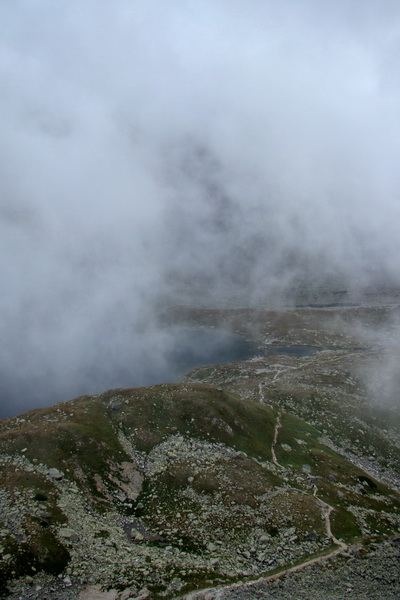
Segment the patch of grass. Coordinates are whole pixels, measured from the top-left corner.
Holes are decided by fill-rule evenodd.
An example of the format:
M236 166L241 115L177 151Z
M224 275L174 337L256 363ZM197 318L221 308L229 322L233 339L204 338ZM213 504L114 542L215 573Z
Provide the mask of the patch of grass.
M320 435L319 431L301 419L286 413L281 416L281 426L278 436L278 442L275 449L278 461L285 466L291 465L294 469L301 469L303 465L312 463L312 456L311 452L316 449L322 449L327 450L325 446L321 445L318 439ZM291 449L289 452L284 450L282 444L288 445Z
M129 401L127 406L121 414L114 415L128 434L133 434L137 447L147 452L155 445L162 442L173 433L178 433L225 444L254 456L270 460L270 449L273 433L275 415L273 409L240 398L234 394L201 384L174 385L170 384L131 390L114 390L114 397ZM113 394L102 395L102 402L113 403Z
M250 506L258 506L259 502L258 497L270 490L274 486L282 484L282 480L245 455L239 455L228 461L219 460L215 461L210 460L208 464L200 471L198 467L191 486L197 494L219 494L219 500L224 504L246 504ZM176 489L185 489L188 485L188 478L193 472L190 464L185 461L174 461L167 469L162 476L167 486Z
M334 511L331 512L330 519L332 532L337 539L342 539L347 542L350 542L361 535L361 531L356 518L353 514L341 507L337 507Z
M317 500L311 495L293 491L293 492L282 491L282 492L266 499L261 509L261 514L265 515L265 520L264 527L272 534L275 528L277 534L279 530L295 526L297 534L303 540L307 533L314 532L321 538L325 537L325 527L321 517L321 511Z
M371 531L389 536L398 534L398 524L393 522L388 516L377 512L373 514L367 514L365 518L368 526Z
M106 486L113 488L114 484L109 481L110 465L129 459L119 442L112 421L107 413L106 408L102 403L87 397L83 402L80 398L63 404L61 409L53 406L45 411L33 411L27 415L33 415L16 429L5 429L0 436L0 446L3 451L12 454L18 454L23 446L27 448L25 455L29 458L63 471L81 487L90 493L90 497L104 499L104 495L96 486L95 476L100 475ZM79 472L85 476L76 476L76 466ZM45 483L42 490L45 494Z
M70 560L70 555L67 549L59 542L50 528L43 529L39 519L31 517L25 519L25 528L28 534L27 541L19 542L12 536L7 536L4 542L4 554L10 554L11 558L7 561L3 560L0 564L0 593L4 593L7 589L7 582L25 575L32 575L41 571L53 575L57 575L63 572Z

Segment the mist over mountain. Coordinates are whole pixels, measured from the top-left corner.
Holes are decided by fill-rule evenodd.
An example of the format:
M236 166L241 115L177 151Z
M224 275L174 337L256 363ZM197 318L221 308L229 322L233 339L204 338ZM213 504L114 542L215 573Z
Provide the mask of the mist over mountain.
M170 2L58 2L21 0L0 5L1 138L0 143L0 282L0 364L1 398L4 414L84 393L98 392L109 374L132 371L132 385L140 385L155 365L168 371L172 334L160 328L158 314L169 304L268 306L296 302L296 290L324 289L346 290L361 297L363 290L400 281L399 236L400 123L399 114L400 7L393 0L322 3L311 0L262 1Z

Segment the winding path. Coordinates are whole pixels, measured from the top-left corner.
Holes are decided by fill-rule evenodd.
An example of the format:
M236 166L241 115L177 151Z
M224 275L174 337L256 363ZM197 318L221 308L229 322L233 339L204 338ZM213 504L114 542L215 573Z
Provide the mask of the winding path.
M290 573L297 572L307 567L324 562L345 551L346 545L342 543L341 547L337 547L327 554L318 556L291 567L269 576L265 576L248 582L240 582L222 587L218 588L210 588L198 591L182 597L182 600L222 600L224 592L232 590L251 587L263 583L275 581Z
M273 464L286 471L288 469L279 463L276 456L275 449L277 443L279 432L281 428L281 413L279 412L276 419L274 430L274 435L273 440L271 446L271 455Z
M222 599L225 592L245 587L249 587L266 582L272 582L284 576L289 573L293 573L301 570L309 566L321 563L341 553L347 552L348 547L343 541L336 538L332 532L330 517L334 507L325 502L317 496L318 489L315 484L313 494L321 508L325 526L325 531L327 536L335 546L331 552L304 561L299 564L284 569L279 572L269 576L264 576L248 582L240 582L219 588L211 588L192 593L184 597L184 600L217 600ZM286 470L284 466L279 463L276 457L275 449L281 427L281 413L278 413L275 424L274 432L274 436L271 447L272 462L280 468Z
M318 497L318 488L316 484L314 486L313 495L316 499L321 507L325 525L326 536L343 551L347 551L348 547L343 541L337 539L332 532L330 518L331 513L335 508ZM279 412L276 419L274 430L274 435L271 447L272 462L280 468L286 471L288 469L279 463L276 456L275 449L278 440L279 432L282 426L281 421L281 412Z

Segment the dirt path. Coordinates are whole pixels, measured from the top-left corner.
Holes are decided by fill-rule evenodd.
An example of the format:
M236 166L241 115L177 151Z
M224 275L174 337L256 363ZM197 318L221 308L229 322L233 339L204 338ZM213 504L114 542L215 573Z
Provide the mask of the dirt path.
M322 563L330 559L343 552L347 546L340 541L340 546L335 548L327 554L315 557L299 564L285 569L272 575L258 578L258 579L247 582L240 582L219 588L211 588L192 593L186 596L182 597L182 600L217 600L222 599L225 592L243 588L247 588L261 584L275 581L290 573L298 572L310 566Z
M347 552L348 547L343 541L336 538L332 532L331 525L330 516L335 508L318 497L318 489L315 484L313 494L321 508L325 526L325 530L327 537L331 540L334 545L332 552L306 560L297 565L284 569L279 572L269 576L265 576L249 582L240 582L220 588L212 588L195 592L183 597L183 600L219 600L225 592L246 587L250 587L265 582L272 582L288 574L299 571L309 566L321 563L328 560L341 553ZM281 413L278 413L275 424L273 441L271 447L272 462L280 468L286 470L284 466L279 463L276 457L275 449L281 427Z
M274 435L273 440L271 446L271 453L272 461L275 465L284 470L286 470L286 468L278 462L275 451L275 448L277 443L279 432L281 428L281 413L278 413L275 424L274 431Z
M333 507L316 496L315 496L322 508L325 525L325 529L327 537L337 546L339 546L339 551L347 551L348 547L343 541L336 538L333 533L331 528L330 516L335 507Z
M335 508L318 497L318 489L317 485L314 485L313 495L316 499L321 507L325 524L325 529L327 537L332 540L333 544L339 546L339 549L347 550L347 545L342 541L337 539L332 532L330 520L330 515ZM273 441L271 445L271 451L272 461L275 465L284 470L287 470L285 466L281 465L278 461L276 455L275 448L278 441L279 432L282 426L281 421L281 413L278 413L275 424Z

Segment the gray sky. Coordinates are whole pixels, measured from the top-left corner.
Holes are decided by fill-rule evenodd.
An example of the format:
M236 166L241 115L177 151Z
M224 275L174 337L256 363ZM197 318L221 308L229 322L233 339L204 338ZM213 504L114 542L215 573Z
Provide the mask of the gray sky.
M383 275L399 281L400 77L400 3L396 0L299 0L107 1L4 0L0 2L0 244L1 248L0 369L5 405L24 404L32 386L42 395L67 398L89 389L94 363L103 371L118 369L122 356L129 356L139 373L150 360L167 361L168 339L160 335L154 318L154 303L167 296L171 302L195 301L204 304L222 301L265 304L299 281L340 280L345 286L362 285Z

